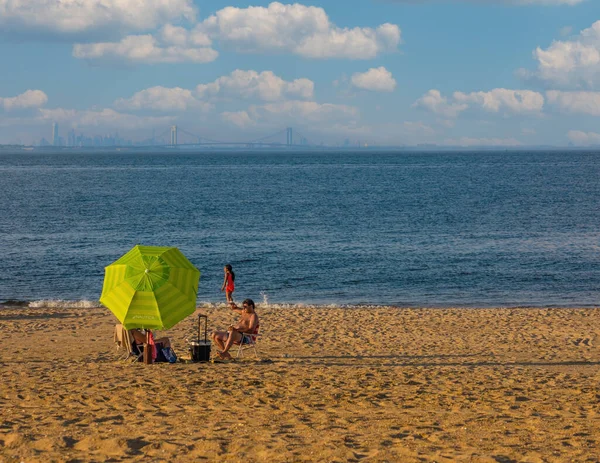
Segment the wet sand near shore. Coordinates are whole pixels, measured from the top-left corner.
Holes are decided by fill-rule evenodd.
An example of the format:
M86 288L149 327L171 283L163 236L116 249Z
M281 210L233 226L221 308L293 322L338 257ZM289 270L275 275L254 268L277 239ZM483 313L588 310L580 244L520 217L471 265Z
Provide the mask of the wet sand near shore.
M250 357L227 364L187 363L146 365L119 360L113 341L114 316L104 309L40 308L0 308L0 370L0 462L103 461L344 462L566 462L600 462L600 309L485 309L309 308L275 309L258 307L262 336L259 342L260 362ZM189 357L185 339L194 337L196 318L190 317L167 332L181 361ZM197 310L208 315L209 328L226 328L237 316L225 307Z

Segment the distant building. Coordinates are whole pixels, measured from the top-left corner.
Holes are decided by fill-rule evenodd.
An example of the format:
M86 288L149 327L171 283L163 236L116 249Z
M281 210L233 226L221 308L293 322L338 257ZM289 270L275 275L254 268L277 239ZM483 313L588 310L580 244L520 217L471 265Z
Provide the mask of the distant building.
M72 147L76 146L76 135L74 129L71 129L68 134L67 142L67 146Z
M54 146L59 146L59 145L58 124L56 122L52 124L52 133L51 144Z
M177 135L177 127L178 126L175 125L171 126L171 134L170 145L174 145L173 146L178 144Z

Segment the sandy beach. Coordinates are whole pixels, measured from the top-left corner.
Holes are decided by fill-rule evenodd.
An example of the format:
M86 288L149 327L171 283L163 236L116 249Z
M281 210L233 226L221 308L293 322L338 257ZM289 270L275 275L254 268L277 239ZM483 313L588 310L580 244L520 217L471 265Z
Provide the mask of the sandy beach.
M146 365L119 360L113 341L114 316L106 309L38 308L1 309L0 456L1 462L94 461L217 461L336 462L357 461L422 462L466 461L471 462L600 462L600 309L416 309L260 308L256 309L261 319L260 361L250 358L226 364L188 363ZM189 357L185 339L193 336L196 319L192 316L167 332L181 361ZM209 316L209 328L224 328L237 318L226 308L197 309Z

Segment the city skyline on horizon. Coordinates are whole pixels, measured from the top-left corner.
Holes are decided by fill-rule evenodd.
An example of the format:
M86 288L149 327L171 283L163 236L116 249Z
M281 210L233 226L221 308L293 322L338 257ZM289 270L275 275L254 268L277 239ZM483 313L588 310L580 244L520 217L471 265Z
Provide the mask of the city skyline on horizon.
M600 140L600 10L593 0L444 0L419 2L362 0L352 9L339 0L316 0L298 3L232 1L228 7L215 0L142 0L144 7L131 14L135 2L88 0L54 7L41 0L19 0L5 5L0 22L0 53L12 71L0 75L0 144L35 144L42 138L67 144L65 133L107 134L117 131L125 141L139 142L175 124L200 137L236 141L251 140L292 126L316 144L343 145L347 139L380 145L497 146L598 146ZM63 143L53 131L48 136L48 127L55 122L62 131Z
M32 143L33 146L73 147L98 146L125 146L129 145L144 146L170 146L202 144L250 144L261 144L258 140L250 140L242 141L238 140L220 141L210 139L199 135L195 135L183 129L182 130L187 139L180 143L178 125L171 125L165 132L157 134L154 129L150 138L134 140L121 137L116 129L113 134L108 131L101 134L90 135L79 132L72 128L68 131L66 138L60 135L58 123L52 122L50 141L43 137L37 142ZM261 138L262 144L280 144L299 146L307 145L308 141L303 135L298 133L294 134L293 128L287 127L286 129ZM356 140L355 144L367 145L369 143L362 143ZM281 136L285 130L285 144ZM348 145L348 137L343 144ZM20 143L16 145L29 146Z
M252 140L212 140L183 130L187 137L192 137L193 140L187 139L182 142L178 140L178 126L174 125L159 135L153 130L151 137L135 140L121 137L116 129L113 133L108 131L91 135L71 128L67 134L67 138L60 135L58 123L52 122L50 140L44 137L30 144L17 143L7 144L0 143L0 147L7 146L12 146L50 148L94 148L159 147L229 146L238 149L249 146L258 147L263 146L302 147L359 148L443 148L459 149L464 148L494 148L494 146L478 145L465 146L457 145L453 146L439 145L435 143L427 143L388 145L383 145L363 140L346 138L340 141L332 143L326 143L322 140L318 141L310 141L301 134L293 134L294 130L290 127L259 139L262 141ZM584 146L578 146L572 143L565 146L543 144L539 145L497 147L502 149L552 148L561 149L586 148L595 149L600 148L600 142Z
M52 123L51 141L43 137L38 141L28 145L20 143L12 144L4 144L0 143L0 147L7 146L12 146L50 148L115 148L172 147L189 148L207 146L233 147L238 150L248 146L253 147L269 146L276 147L302 147L355 148L412 149L444 148L457 149L465 148L482 149L498 148L505 149L570 149L600 149L600 143L588 145L584 147L570 143L566 146L546 145L512 146L497 147L483 145L459 146L447 146L434 143L420 143L413 145L402 144L396 145L383 145L347 138L337 143L311 142L301 135L292 136L293 128L289 127L266 137L261 137L264 141L260 142L255 140L237 141L221 141L205 139L198 135L198 141L190 141L178 142L177 126L170 126L168 130L157 136L153 133L151 138L136 140L120 137L117 130L113 133L107 132L101 134L89 135L82 132L78 133L74 129L70 129L66 139L58 134L58 123ZM286 132L287 141L282 140L283 132ZM172 135L175 128L176 134Z

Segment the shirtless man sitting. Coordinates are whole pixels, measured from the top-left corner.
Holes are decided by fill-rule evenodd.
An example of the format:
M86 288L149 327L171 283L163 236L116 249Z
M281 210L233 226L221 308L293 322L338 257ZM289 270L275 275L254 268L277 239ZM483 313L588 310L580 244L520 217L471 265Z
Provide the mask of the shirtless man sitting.
M222 350L216 353L219 358L224 360L232 358L228 352L233 344L241 342L243 337L241 333L254 333L259 323L258 316L255 311L255 303L250 299L243 300L243 308L239 308L234 302L230 302L230 308L239 313L241 317L237 324L230 326L228 331L214 331L211 336L214 343Z

